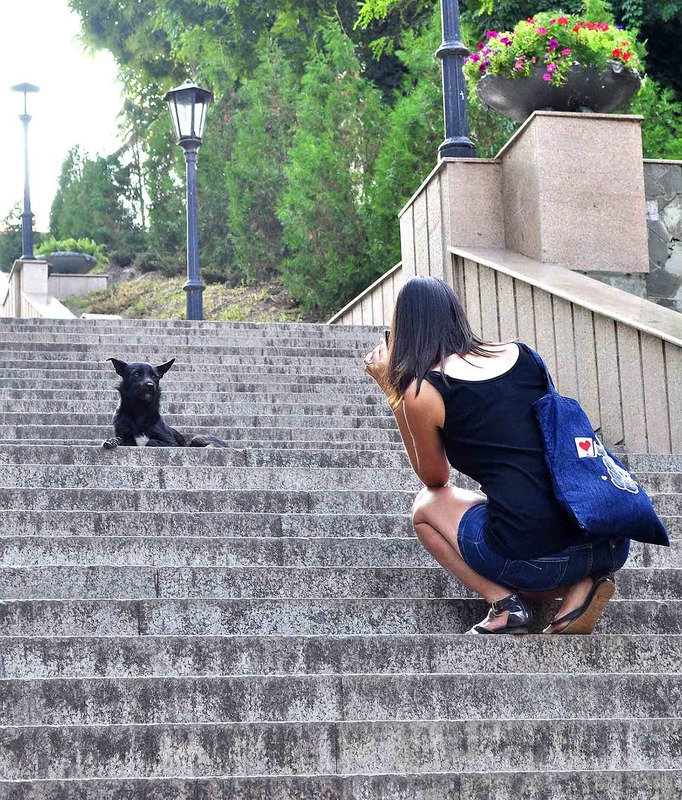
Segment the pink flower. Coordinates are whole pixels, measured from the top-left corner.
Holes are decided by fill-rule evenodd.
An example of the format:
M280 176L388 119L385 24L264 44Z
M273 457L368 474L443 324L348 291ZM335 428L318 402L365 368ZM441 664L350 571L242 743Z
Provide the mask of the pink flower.
M550 39L548 42L548 48L550 51L554 51L558 46L558 41L555 39Z
M486 72L486 68L485 64L482 64L479 68L479 72L484 73Z
M552 77L552 75L548 73L545 73L543 76L543 80L546 81L551 81Z
M500 43L507 45L505 46L510 46L513 42L507 37L502 37L499 39Z
M551 63L547 65L547 71L550 73L554 73L552 72L556 71L556 64L552 63Z
M484 47L485 46L483 42L479 42L477 46L477 50L481 51Z
M518 71L523 71L524 67L524 65L520 62L516 62L514 69Z
M481 56L477 53L470 55L468 60L475 63L481 60Z
M535 29L538 34L544 35L547 33L547 29L545 26L541 26Z
M561 51L561 55L565 55L564 56L572 54L571 53L571 49L567 48Z
M534 63L534 65L537 61L537 59L534 55L532 58L532 63Z
M498 37L498 32L493 30L486 32L486 37L487 39L496 38Z

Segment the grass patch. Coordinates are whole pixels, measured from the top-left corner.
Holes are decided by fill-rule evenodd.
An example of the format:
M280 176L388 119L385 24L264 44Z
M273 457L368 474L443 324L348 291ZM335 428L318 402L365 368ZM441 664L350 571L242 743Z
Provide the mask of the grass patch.
M68 298L62 302L77 316L88 313L120 315L125 318L150 319L186 319L186 297L182 287L185 282L184 278L166 278L155 275L147 275L134 280L114 285L105 291L92 293L85 296ZM207 286L203 294L204 314L206 320L226 321L281 322L311 322L322 321L306 312L294 301L279 281L273 280L266 284L250 287L231 288L223 284L212 284Z

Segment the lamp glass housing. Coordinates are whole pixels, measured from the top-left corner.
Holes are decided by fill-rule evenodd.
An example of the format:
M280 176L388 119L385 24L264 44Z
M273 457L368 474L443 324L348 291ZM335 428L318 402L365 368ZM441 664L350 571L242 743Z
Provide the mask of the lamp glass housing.
M195 142L200 144L202 140L207 107L213 97L212 92L201 88L195 84L188 82L168 92L164 98L168 103L172 120L179 143L186 142Z

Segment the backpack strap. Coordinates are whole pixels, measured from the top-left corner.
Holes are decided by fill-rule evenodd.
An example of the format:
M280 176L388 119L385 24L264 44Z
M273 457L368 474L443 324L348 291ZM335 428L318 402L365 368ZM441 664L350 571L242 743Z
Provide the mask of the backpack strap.
M524 347L529 352L544 375L547 381L548 393L553 394L558 394L548 369L543 359L535 350L525 343L517 343Z

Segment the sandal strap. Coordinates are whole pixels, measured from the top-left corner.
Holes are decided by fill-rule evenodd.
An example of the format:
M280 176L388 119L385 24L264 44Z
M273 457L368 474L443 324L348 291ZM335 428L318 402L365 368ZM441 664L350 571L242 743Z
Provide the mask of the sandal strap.
M559 618L555 619L550 622L550 626L571 622L584 614L589 607L599 586L608 581L615 582L613 573L601 573L593 576L593 585L584 603L579 607Z

